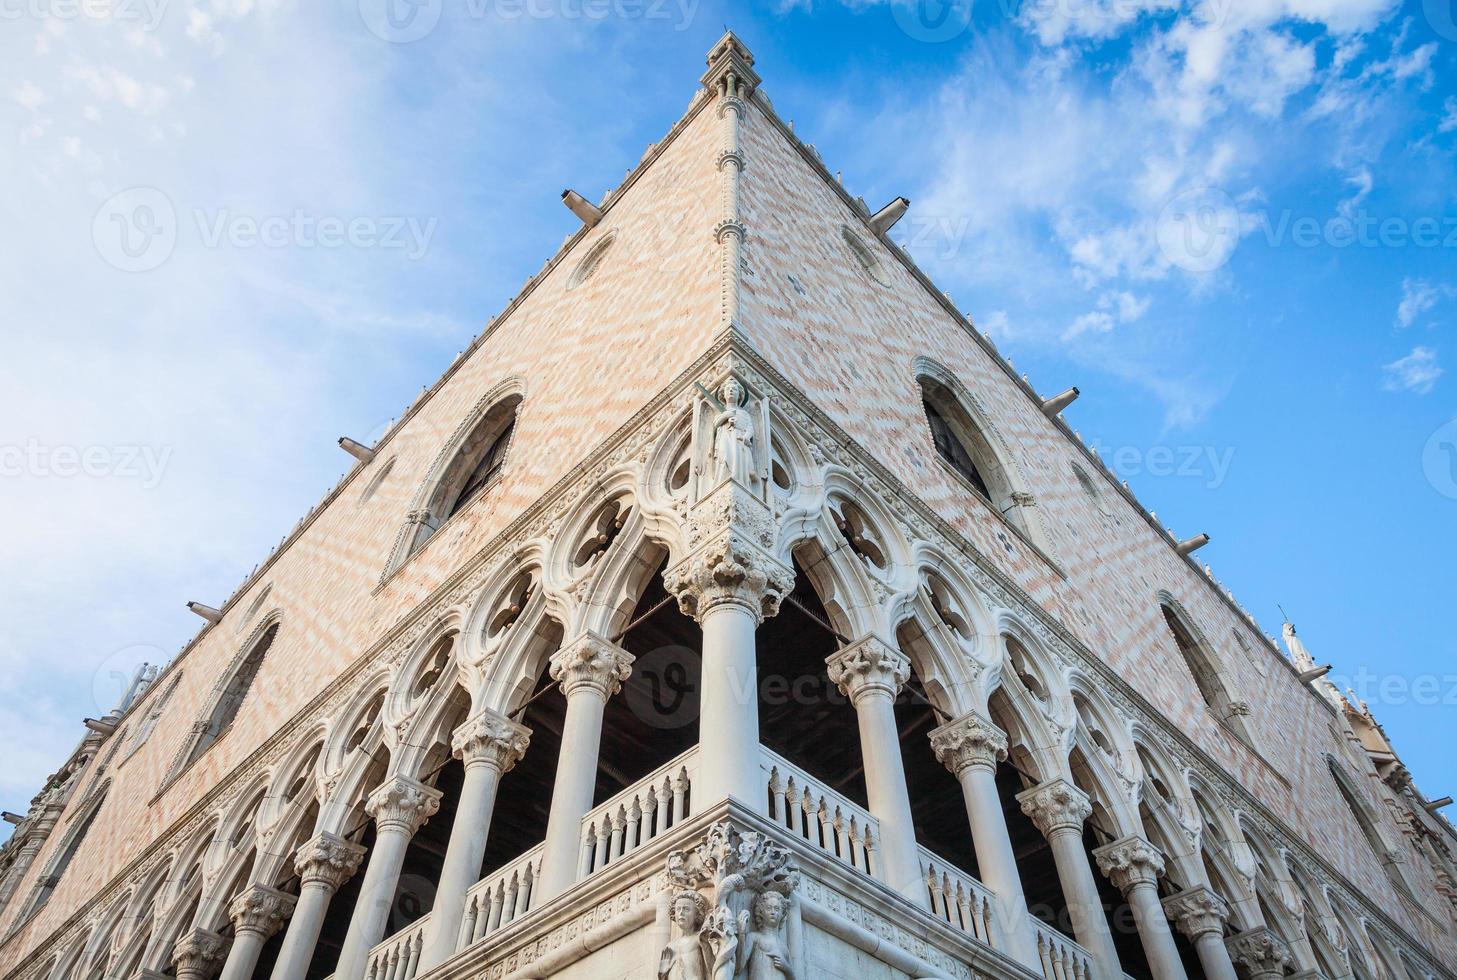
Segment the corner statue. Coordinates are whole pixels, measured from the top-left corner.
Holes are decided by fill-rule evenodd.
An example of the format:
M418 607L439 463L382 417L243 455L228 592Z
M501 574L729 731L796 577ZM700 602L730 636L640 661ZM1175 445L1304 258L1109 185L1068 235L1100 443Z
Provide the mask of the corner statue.
M787 943L781 934L789 899L777 892L763 892L755 898L752 908L752 929L748 910L740 914L741 932L744 936L739 955L743 965L741 973L747 980L796 980Z
M710 980L706 965L702 931L707 910L707 901L695 892L685 891L675 897L669 913L675 931L675 937L663 951L659 963L658 980Z
M743 387L736 379L729 378L720 389L721 400L718 413L713 424L713 456L719 469L718 476L731 478L748 487L755 468L754 438L755 428L752 414L744 407L745 395Z

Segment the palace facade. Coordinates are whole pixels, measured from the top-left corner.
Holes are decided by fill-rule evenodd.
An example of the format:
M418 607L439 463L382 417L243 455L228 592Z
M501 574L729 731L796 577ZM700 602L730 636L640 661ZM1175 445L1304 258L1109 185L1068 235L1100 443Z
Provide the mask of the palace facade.
M340 440L359 462L228 601L164 670L145 672L37 796L0 855L0 976L15 980L232 980L1008 978L1019 980L1417 980L1457 976L1455 832L1412 783L1368 709L1332 689L1287 624L1287 657L1192 555L1205 539L1171 537L1061 419L1077 393L1040 395L888 236L906 201L874 210L848 192L774 110L742 42L725 34L684 115L601 202L563 195L583 224L436 383L372 446Z

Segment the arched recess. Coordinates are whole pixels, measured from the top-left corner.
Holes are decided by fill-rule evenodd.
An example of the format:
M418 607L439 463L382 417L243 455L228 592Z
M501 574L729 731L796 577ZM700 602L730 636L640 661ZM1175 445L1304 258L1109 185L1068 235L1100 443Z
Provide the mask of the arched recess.
M1381 828L1379 813L1363 796L1358 785L1341 762L1332 755L1327 753L1326 761L1337 788L1359 828L1386 875L1398 892L1416 902L1414 885L1402 854Z
M1034 499L1013 458L976 398L949 369L927 358L918 358L913 366L929 433L938 458L993 509L1046 553L1048 547L1047 537L1033 513Z
M525 385L519 378L511 378L496 386L479 400L437 455L426 478L416 493L384 573L386 577L402 565L434 536L441 526L487 492L503 472L515 431L519 409L524 397Z
M276 640L280 626L279 614L275 612L267 616L252 633L214 687L206 712L192 735L184 744L173 764L164 785L177 777L208 750L232 725L253 685L266 657Z
M1161 614L1181 657L1206 704L1219 722L1246 745L1254 747L1247 719L1250 706L1238 694L1233 680L1218 654L1193 624L1192 620L1180 604L1165 590L1157 594Z
M24 911L14 921L12 931L31 917L47 903L84 842L106 800L110 787L109 781L93 792L91 801L77 816L74 823L36 881Z

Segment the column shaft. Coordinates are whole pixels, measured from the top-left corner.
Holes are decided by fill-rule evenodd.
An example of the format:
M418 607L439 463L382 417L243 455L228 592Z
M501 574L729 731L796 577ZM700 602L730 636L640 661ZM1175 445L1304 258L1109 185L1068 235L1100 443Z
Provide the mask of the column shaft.
M699 775L695 789L695 806L699 808L732 798L759 814L767 810L767 784L760 770L758 692L755 635L759 619L751 608L735 603L723 602L712 605L702 614L702 652Z
M1160 901L1156 884L1150 881L1139 881L1126 891L1126 897L1131 907L1144 951L1154 980L1188 980L1186 974Z
M1021 962L1037 970L1041 969L1022 886L993 771L979 766L968 766L959 774L982 882L993 891L996 901L997 918L1010 954Z
M1207 980L1237 980L1237 976L1221 934L1214 932L1207 932L1198 936L1194 941L1196 951Z
M1049 840L1060 881L1073 923L1075 938L1091 955L1102 977L1108 980L1120 980L1123 971L1108 925L1107 919L1089 861L1083 847L1081 833L1071 829L1062 829L1050 834Z
M236 934L218 980L250 980L257 965L257 962L266 938L262 933L252 930L244 930Z
M568 700L545 839L540 886L545 897L551 898L565 890L575 882L580 848L582 820L592 806L605 705L605 701L594 692L583 690L574 693Z
M304 882L271 975L271 980L303 980L311 963L325 916L336 888L325 880L312 880Z

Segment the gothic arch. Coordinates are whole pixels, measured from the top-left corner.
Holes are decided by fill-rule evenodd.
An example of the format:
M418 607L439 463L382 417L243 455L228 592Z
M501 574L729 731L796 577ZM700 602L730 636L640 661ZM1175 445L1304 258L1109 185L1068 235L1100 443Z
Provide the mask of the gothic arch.
M12 924L12 931L28 920L46 904L82 845L106 801L110 787L109 780L92 793L91 799L78 814L53 854L46 864L43 872L37 878L22 913L16 917Z
M1031 506L1033 499L1026 489L1031 485L1022 473L1014 455L979 400L949 368L927 357L918 357L913 364L913 374L917 383L928 430L937 457L996 512L1020 531L1041 551L1048 553L1048 537Z
M206 708L193 733L184 743L163 781L164 786L174 780L209 749L232 725L249 694L268 654L276 641L281 625L281 613L275 609L262 619L242 645L215 685L206 703Z
M1250 707L1238 694L1238 688L1226 665L1181 604L1167 590L1157 593L1157 601L1166 626L1184 663L1206 704L1219 722L1246 744L1253 746L1250 729L1245 719Z
M480 398L435 457L425 479L417 490L384 571L386 578L407 561L459 510L463 494L469 490L471 500L487 488L504 465L511 446L511 439L525 393L525 383L520 377L512 377L498 384ZM499 451L492 459L497 469L491 473L477 472L493 450Z
M1335 756L1327 753L1326 762L1340 795L1386 875L1397 891L1415 900L1414 888L1403 856L1382 828L1379 813L1363 796L1358 785L1346 769Z

